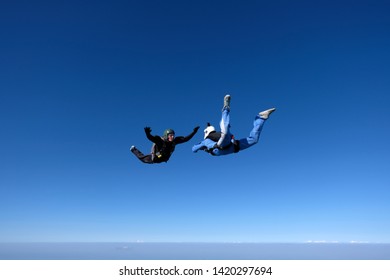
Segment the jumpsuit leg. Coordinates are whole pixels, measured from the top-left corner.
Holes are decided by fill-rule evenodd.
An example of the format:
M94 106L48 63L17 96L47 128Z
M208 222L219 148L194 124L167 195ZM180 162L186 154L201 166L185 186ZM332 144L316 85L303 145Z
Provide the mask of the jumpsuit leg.
M220 123L221 136L217 144L221 147L224 147L230 144L231 140L230 125L230 109L226 107L225 107L222 112L222 117Z
M134 148L132 151L132 152L138 159L144 163L151 164L153 164L152 156L151 154L145 155L135 147Z
M240 144L240 150L243 150L248 148L254 145L258 142L265 120L260 118L261 117L257 115L255 118L253 125L253 129L251 131L249 135L249 137L238 140Z

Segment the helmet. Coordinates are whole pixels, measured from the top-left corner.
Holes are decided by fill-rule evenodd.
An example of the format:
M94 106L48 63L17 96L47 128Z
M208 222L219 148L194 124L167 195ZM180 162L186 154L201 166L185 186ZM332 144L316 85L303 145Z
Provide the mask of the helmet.
M209 135L211 132L215 132L215 130L214 126L211 126L208 122L208 125L204 131L204 139L206 139Z
M166 139L168 138L168 134L173 134L174 136L175 133L173 129L167 129L164 131L163 138Z

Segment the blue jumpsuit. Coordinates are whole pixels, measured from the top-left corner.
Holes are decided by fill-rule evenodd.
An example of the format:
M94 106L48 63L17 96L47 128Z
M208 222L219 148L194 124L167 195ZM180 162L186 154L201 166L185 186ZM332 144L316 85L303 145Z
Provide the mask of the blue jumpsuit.
M224 108L222 112L222 118L220 122L221 133L221 137L218 142L219 147L222 147L222 149L216 148L215 145L217 142L211 140L207 138L198 144L197 144L192 147L192 151L196 152L199 150L204 150L209 152L213 155L218 156L231 154L238 151L235 149L235 145L231 144L233 140L232 135L230 131L230 108ZM265 120L256 115L253 125L253 128L250 133L248 137L237 140L239 145L239 149L240 151L248 148L254 145L258 142Z

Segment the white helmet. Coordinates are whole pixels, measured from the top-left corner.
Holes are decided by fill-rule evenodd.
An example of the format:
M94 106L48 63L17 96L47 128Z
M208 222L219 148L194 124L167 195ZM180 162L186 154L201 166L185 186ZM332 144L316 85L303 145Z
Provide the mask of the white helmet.
M215 132L215 129L213 125L212 127L209 123L208 125L204 131L204 139L206 139L209 135L211 132Z

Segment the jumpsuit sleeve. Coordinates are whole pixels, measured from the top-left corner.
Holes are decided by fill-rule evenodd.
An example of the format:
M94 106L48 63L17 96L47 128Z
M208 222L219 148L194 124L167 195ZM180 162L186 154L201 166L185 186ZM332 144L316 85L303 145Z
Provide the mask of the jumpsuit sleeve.
M155 136L151 135L150 131L146 129L145 132L146 136L148 139L149 140L152 142L157 144L158 145L162 143L160 142L164 142L163 141L160 136L155 135L157 136Z
M196 129L195 127L192 133L191 132L188 136L182 137L184 136L179 136L175 138L176 145L177 144L179 144L184 143L190 140L197 132L199 128L200 127L196 127Z
M201 143L195 145L192 147L192 151L195 153L199 150L203 150L207 149L207 147L204 142L203 140L202 142L199 142Z

